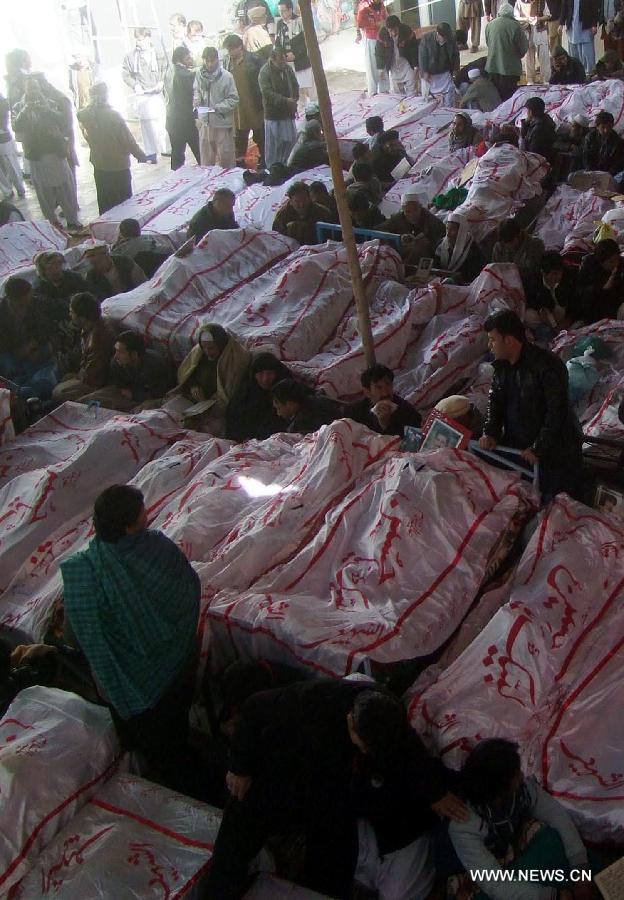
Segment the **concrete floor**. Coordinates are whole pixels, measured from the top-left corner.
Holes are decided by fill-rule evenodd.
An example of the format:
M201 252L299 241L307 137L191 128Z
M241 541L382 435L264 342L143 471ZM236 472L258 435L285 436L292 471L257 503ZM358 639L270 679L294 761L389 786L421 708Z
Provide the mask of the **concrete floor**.
M321 49L331 95L335 95L352 90L365 90L364 57L362 45L355 44L355 29L351 28L330 37L321 45ZM87 225L99 216L88 148L78 128L77 135L77 151L80 164L77 170L78 192L81 222ZM164 177L170 169L169 158L161 157L156 165L138 163L132 159L132 171L133 189L135 193L147 188ZM27 181L26 197L23 201L13 200L27 219L40 219L41 214L34 190ZM140 145L141 141L138 123L129 122L130 126ZM464 51L461 56L462 66L476 55ZM189 152L187 162L194 162L193 156Z

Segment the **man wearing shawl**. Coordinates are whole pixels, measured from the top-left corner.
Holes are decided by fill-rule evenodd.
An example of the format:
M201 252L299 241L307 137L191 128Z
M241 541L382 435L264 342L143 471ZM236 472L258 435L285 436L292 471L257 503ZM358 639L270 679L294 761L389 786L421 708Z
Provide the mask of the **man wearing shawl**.
M425 34L420 42L419 58L422 92L425 98L431 95L442 98L443 106L454 107L456 100L456 91L453 79L458 72L460 59L456 40L453 32L448 22L437 25L436 30Z
M159 531L148 530L143 495L134 487L113 484L95 500L93 520L95 535L87 548L61 563L64 591L66 637L83 651L101 696L108 702L124 747L141 752L161 780L174 788L183 789L190 773L184 770L188 733L188 715L192 699L197 653L196 636L201 592L199 578L177 546Z
M460 284L467 284L472 282L479 274L485 264L485 260L480 249L472 237L468 221L460 213L454 212L447 218L446 235L437 248L435 260L435 266L451 273L454 282Z
M510 98L516 90L522 71L522 60L528 50L529 41L520 23L515 19L513 7L505 1L499 8L495 19L486 26L485 35L488 52L486 70L492 82L496 87L503 102Z
M182 362L178 370L178 384L175 391L193 404L184 411L186 426L219 437L224 436L226 407L248 369L250 358L249 353L219 325L209 323L200 329L196 345Z

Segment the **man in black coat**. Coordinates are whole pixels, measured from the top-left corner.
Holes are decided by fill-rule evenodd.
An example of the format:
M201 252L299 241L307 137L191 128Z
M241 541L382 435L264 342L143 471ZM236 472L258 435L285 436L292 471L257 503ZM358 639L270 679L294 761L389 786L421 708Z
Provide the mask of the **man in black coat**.
M580 60L588 74L594 71L595 65L595 48L594 39L597 32L599 22L602 18L602 5L601 0L578 0L578 8L576 0L562 0L560 18L560 24L567 29L570 55Z
M224 38L223 47L228 54L223 67L233 75L239 97L239 104L234 112L235 120L235 141L237 162L243 165L248 149L250 131L259 152L258 169L264 168L264 149L265 145L264 128L264 116L262 98L259 82L259 73L265 61L259 56L245 50L241 37L236 34L229 34Z
M212 230L230 230L240 228L234 216L235 194L227 188L220 188L215 191L212 200L208 201L191 219L187 231L187 239L194 238L197 244L203 236Z
M612 114L606 111L601 111L595 116L595 128L590 131L585 139L583 151L583 166L585 170L607 172L614 176L624 170L624 142L614 130L614 118Z
M378 71L384 70L391 76L392 90L396 93L407 95L413 95L416 91L416 73L419 63L419 42L412 29L395 15L389 15L385 24L380 30L375 49L375 58Z
M403 437L405 426L419 427L421 423L421 416L412 405L393 391L394 372L382 364L376 364L364 371L360 378L362 387L366 395L364 399L351 407L348 413L351 418L365 425L377 433Z
M434 812L461 820L466 815L462 804L448 791L449 775L439 762L429 757L416 733L410 728L402 702L370 683L325 680L297 683L282 689L260 692L245 702L232 740L233 752L226 780L232 797L225 811L211 863L207 895L210 900L238 900L246 891L249 863L271 834L306 834L306 884L324 895L342 899L350 895L358 854L358 820L363 820L374 832L378 856L384 861L392 854L410 849L415 854L428 845L427 834L435 823ZM417 896L406 892L404 885L397 885L397 896ZM423 881L433 874L425 863L422 870Z
M484 430L479 446L492 451L499 444L521 450L522 458L531 466L539 464L540 487L545 504L562 490L574 496L579 492L582 461L582 431L569 403L567 370L562 360L551 353L527 342L525 326L513 311L503 310L490 316L485 323L490 349L494 357L494 372Z
M556 128L553 120L545 111L544 101L539 97L531 97L525 102L526 117L521 124L522 150L539 154L552 163L554 156L554 144Z
M194 114L193 93L195 74L193 67L193 58L187 47L180 46L175 48L172 55L172 67L166 79L166 128L171 144L171 169L175 170L184 165L186 145L190 148L198 164L200 163L199 142L199 134Z
M550 85L556 85L584 84L586 79L586 74L582 61L570 56L560 45L553 50L551 62L552 66Z

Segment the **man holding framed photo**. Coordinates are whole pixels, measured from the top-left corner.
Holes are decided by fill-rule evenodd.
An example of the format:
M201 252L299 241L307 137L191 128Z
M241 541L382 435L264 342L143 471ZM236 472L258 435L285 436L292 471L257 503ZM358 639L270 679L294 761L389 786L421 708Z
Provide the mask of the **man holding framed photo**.
M479 442L482 449L493 450L500 444L518 449L526 463L531 466L539 464L539 483L543 502L547 503L560 491L578 497L582 464L582 431L569 403L567 370L563 362L553 354L527 342L525 326L512 310L501 310L488 317L485 323L490 349L494 357L494 371L483 435Z

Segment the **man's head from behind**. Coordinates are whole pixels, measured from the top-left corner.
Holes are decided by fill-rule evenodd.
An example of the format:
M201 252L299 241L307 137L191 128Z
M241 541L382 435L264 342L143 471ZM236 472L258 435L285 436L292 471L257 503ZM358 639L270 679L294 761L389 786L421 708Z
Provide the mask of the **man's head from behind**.
M526 340L525 326L515 312L508 310L500 310L487 318L484 327L488 337L488 343L490 351L496 360L515 363L519 358Z
M271 396L274 408L278 416L286 421L290 421L299 411L305 403L309 391L306 386L293 379L283 379L273 386L271 392Z
M365 126L367 134L372 137L373 136L383 133L384 127L383 119L379 116L373 116L365 119Z
M305 213L309 207L311 202L310 191L308 185L303 182L296 182L288 188L286 194L292 208L300 215Z
M140 490L128 485L113 485L104 490L97 498L94 505L93 521L96 537L107 543L116 543L127 535L138 533L147 527L147 512L145 508L143 495Z
M120 333L115 344L115 351L114 360L116 364L123 368L139 369L145 355L145 345L142 336L132 331L126 331Z
M595 126L597 131L603 138L608 136L614 130L614 118L612 114L606 111L601 111L596 115L595 122Z
M540 262L540 267L543 283L548 287L552 289L558 286L563 277L564 271L564 263L560 254L556 251L546 251L543 255Z
M119 237L126 239L141 237L141 227L139 222L135 219L123 219L119 225Z
M215 192L212 198L212 206L215 212L222 217L227 218L232 217L236 198L235 194L229 188L218 188Z
M347 715L347 723L350 739L360 752L371 758L373 765L381 772L388 771L398 752L404 747L409 730L405 708L398 698L377 690L364 690L356 696L352 709Z
M620 265L622 260L619 246L615 240L611 239L605 239L597 242L595 246L594 257L605 271L612 272L616 270Z
M368 368L361 374L360 379L363 390L373 405L382 400L392 400L393 394L393 388L394 374L391 369L379 363Z
M374 172L372 166L366 162L358 162L353 164L352 169L352 174L355 182L367 184L374 178Z
M368 144L358 143L354 145L352 152L352 156L354 163L359 162L365 162L370 163L372 159L372 152Z
M460 777L467 800L476 808L490 807L513 796L523 783L521 763L517 744L501 738L493 738L479 742L469 754L462 767Z
M404 152L404 148L400 140L399 134L397 130L391 129L383 133L380 139L380 145L383 152L392 154Z
M223 41L223 47L227 52L230 58L235 62L239 62L244 56L244 45L242 40L239 35L233 34L228 34Z
M521 227L515 219L507 219L501 223L498 229L498 239L507 249L514 251L518 249L522 241L523 231Z
M543 100L539 97L531 97L526 101L525 106L527 113L527 120L532 121L543 117L545 113L545 105Z
M84 330L91 330L95 324L101 320L101 309L100 302L90 292L80 292L73 295L70 300L70 317L72 322L77 326Z

